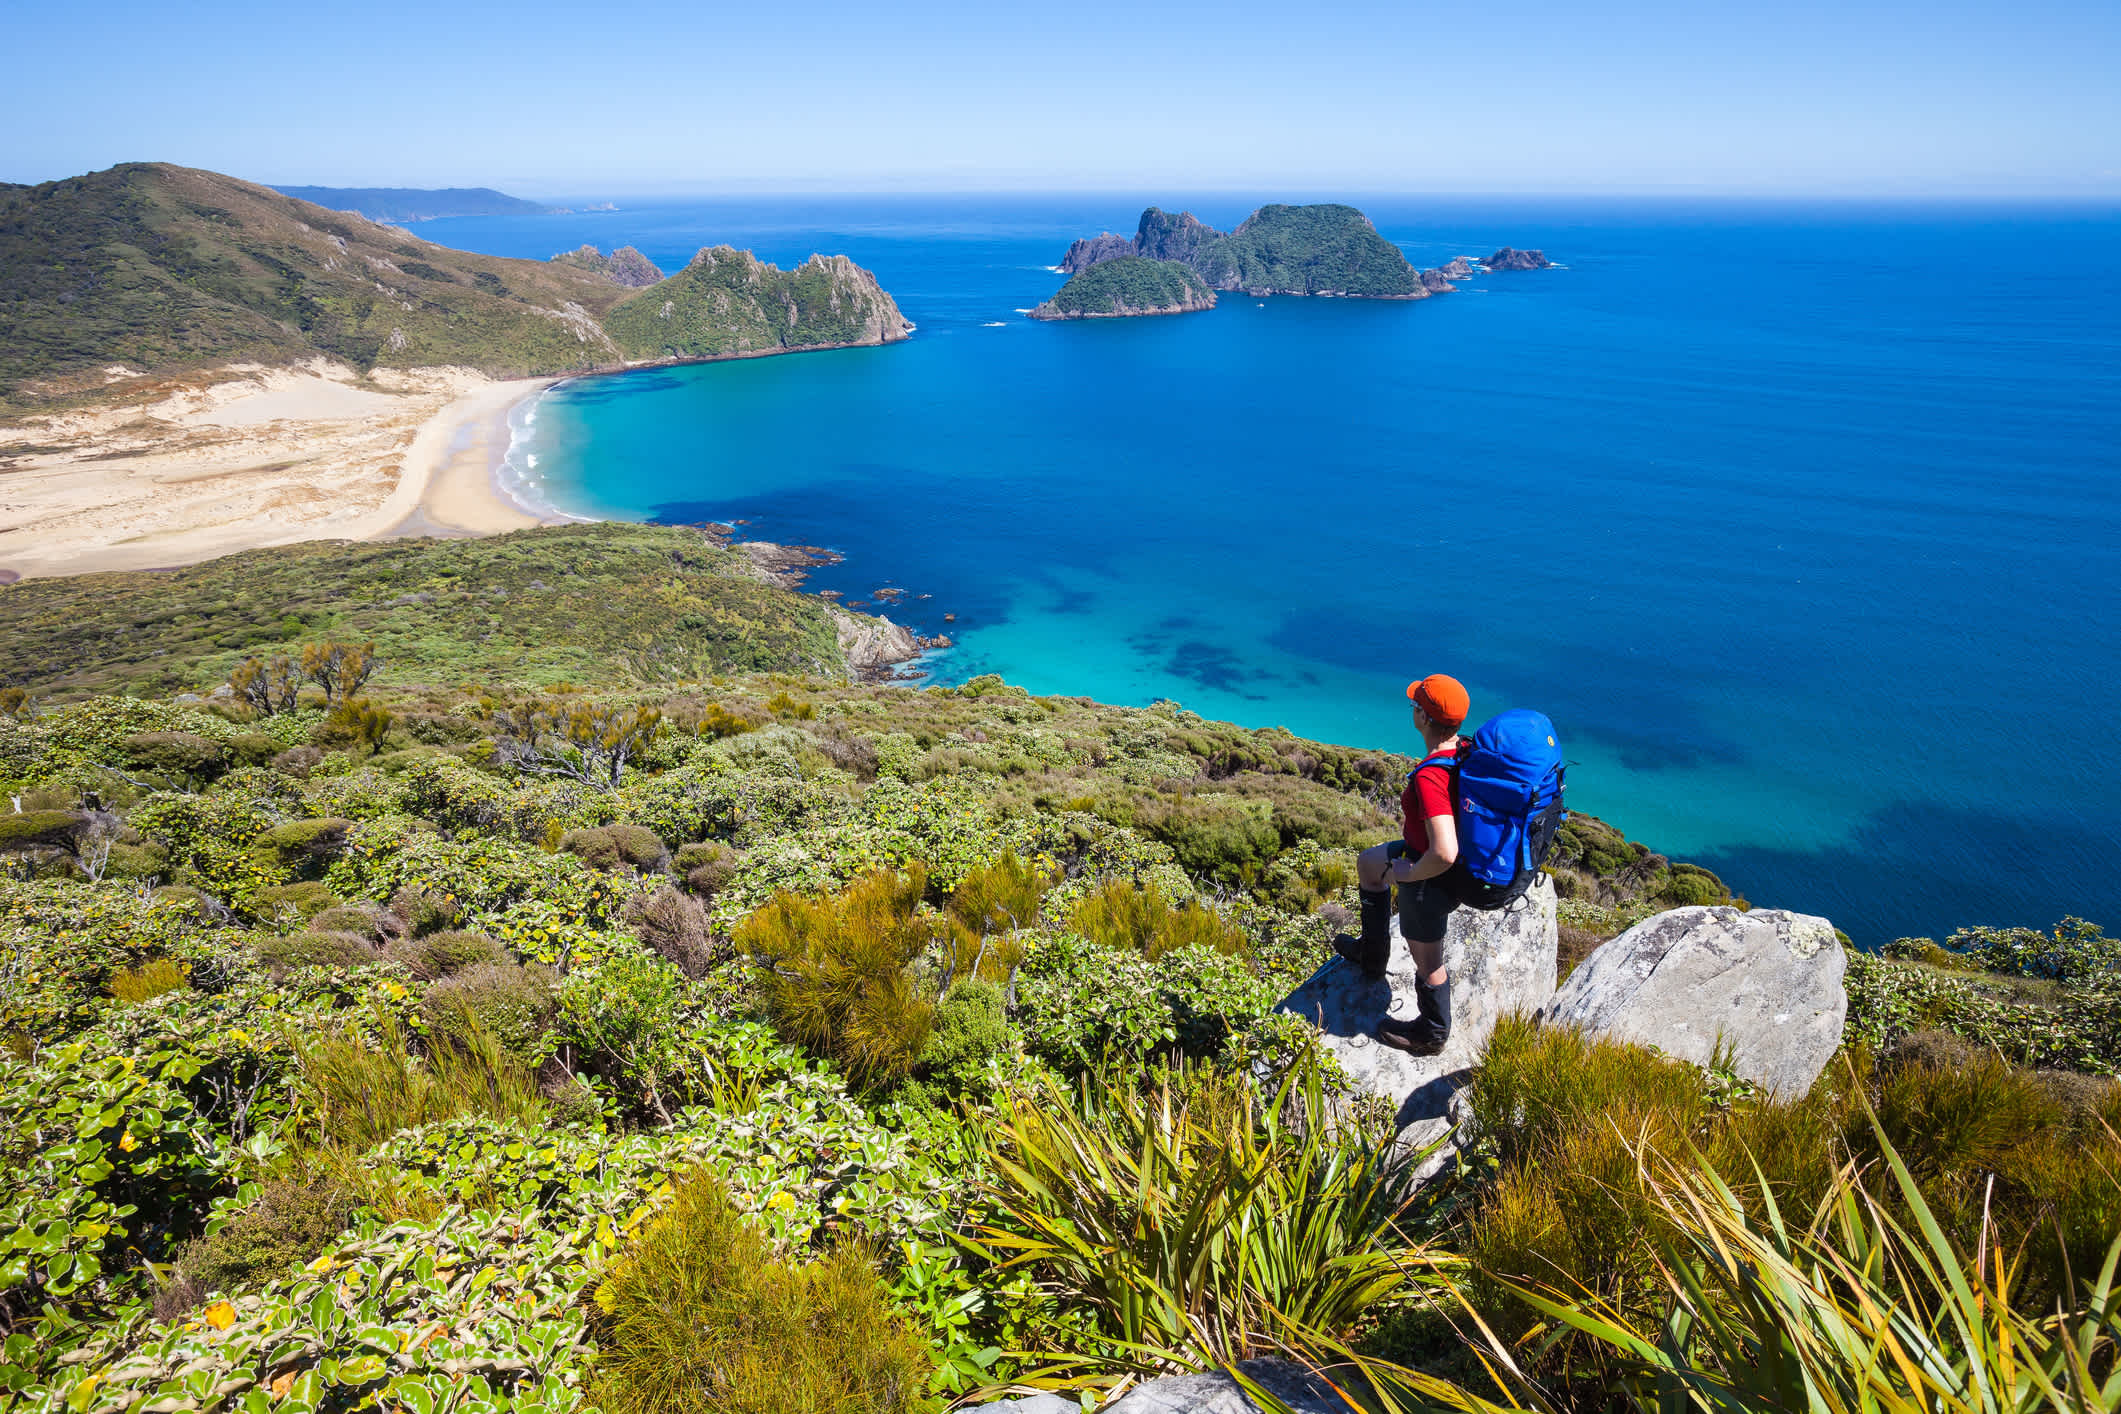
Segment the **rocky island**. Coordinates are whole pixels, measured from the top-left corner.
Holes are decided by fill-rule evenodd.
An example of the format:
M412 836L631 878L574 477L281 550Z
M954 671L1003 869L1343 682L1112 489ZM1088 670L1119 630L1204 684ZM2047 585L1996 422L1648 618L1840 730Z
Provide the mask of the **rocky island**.
M1551 268L1552 264L1540 250L1519 250L1505 245L1490 256L1485 263L1488 270L1494 272L1527 271Z
M607 257L595 246L586 244L572 251L556 254L550 258L552 263L566 265L600 274L621 287L631 289L647 288L662 281L666 275L633 246L618 247Z
M1095 264L1068 282L1054 297L1031 310L1031 319L1054 320L1185 313L1214 307L1216 296L1188 266L1176 260L1157 260L1129 255Z

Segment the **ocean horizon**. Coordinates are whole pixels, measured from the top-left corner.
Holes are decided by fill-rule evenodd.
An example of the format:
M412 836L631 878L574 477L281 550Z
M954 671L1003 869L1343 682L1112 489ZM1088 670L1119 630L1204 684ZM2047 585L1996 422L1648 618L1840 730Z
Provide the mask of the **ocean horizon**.
M668 522L735 521L750 538L825 545L846 557L810 582L957 645L928 664L943 683L993 671L1031 690L1138 705L1169 698L1205 715L1357 746L1410 750L1403 683L1433 670L1465 679L1479 719L1511 705L1548 710L1569 749L1571 802L1663 852L1711 866L1754 903L1825 914L1864 945L1971 924L2050 926L2067 913L2121 923L2105 695L2121 679L2120 562L2121 209L2055 204L1351 198L1422 267L1511 245L1542 248L1564 269L1486 276L1425 302L1230 296L1200 315L1039 325L1023 314L1062 282L1053 267L1074 237L1131 228L1148 199L1228 228L1265 196L805 198L647 204L614 212L425 221L423 238L502 256L631 244L671 271L703 244L736 244L786 267L817 251L845 253L875 273L919 330L906 344L570 379L523 408L513 468L525 493L568 515Z

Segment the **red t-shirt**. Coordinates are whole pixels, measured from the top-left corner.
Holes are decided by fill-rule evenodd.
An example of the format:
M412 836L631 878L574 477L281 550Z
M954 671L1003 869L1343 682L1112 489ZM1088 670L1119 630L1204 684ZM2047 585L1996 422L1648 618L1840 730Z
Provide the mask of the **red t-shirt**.
M1402 795L1403 835L1408 860L1416 859L1430 849L1427 823L1429 818L1454 814L1455 774L1436 759L1455 756L1459 742L1455 739L1436 751L1412 776Z

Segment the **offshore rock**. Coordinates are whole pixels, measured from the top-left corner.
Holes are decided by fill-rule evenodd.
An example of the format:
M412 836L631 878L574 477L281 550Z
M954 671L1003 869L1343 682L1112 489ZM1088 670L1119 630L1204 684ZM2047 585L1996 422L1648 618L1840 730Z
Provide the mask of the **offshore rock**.
M1642 1043L1698 1065L1707 1065L1720 1044L1729 1048L1736 1073L1786 1099L1807 1093L1840 1044L1846 1012L1845 954L1829 921L1783 910L1683 907L1651 917L1594 951L1572 974L1547 1011L1547 1020L1623 1041Z
M1550 268L1552 264L1540 250L1520 250L1506 246L1493 253L1485 262L1489 271L1526 271Z
M1141 1383L1117 1401L1102 1407L1099 1414L1262 1414L1262 1410L1227 1373L1217 1372L1167 1377ZM1295 1414L1348 1414L1349 1404L1334 1393L1327 1381L1287 1361L1260 1359L1242 1362L1237 1367Z
M1427 269L1419 272L1419 277L1423 288L1432 294L1449 293L1455 290L1451 277L1441 269Z
M1453 1034L1441 1055L1420 1058L1375 1042L1371 1031L1388 1013L1404 1018L1414 1016L1416 969L1401 936L1396 911L1391 925L1393 948L1387 978L1373 982L1352 964L1335 956L1276 1008L1302 1016L1319 1029L1322 1041L1361 1091L1387 1101L1396 1113L1401 1148L1409 1153L1454 1133L1458 1117L1455 1101L1500 1017L1513 1012L1536 1013L1554 997L1557 971L1556 898L1551 880L1543 876L1518 905L1496 913L1460 908L1451 913L1445 945L1453 1001ZM1425 1174L1441 1167L1451 1148L1447 1145L1422 1166Z
M1437 272L1449 280L1457 281L1471 278L1474 272L1474 267L1464 256L1454 258L1439 268Z

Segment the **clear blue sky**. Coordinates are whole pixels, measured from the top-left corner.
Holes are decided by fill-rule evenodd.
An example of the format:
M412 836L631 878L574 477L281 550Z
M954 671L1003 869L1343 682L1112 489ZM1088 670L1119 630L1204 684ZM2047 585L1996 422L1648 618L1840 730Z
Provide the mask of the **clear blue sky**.
M0 179L36 182L137 158L175 161L278 184L489 185L532 196L627 196L745 190L1210 189L1820 194L2121 196L2121 0L2038 0L1989 4L1795 0L1387 5L1323 0L1129 5L900 0L896 4L526 3L48 3L7 5L8 81L0 87Z

